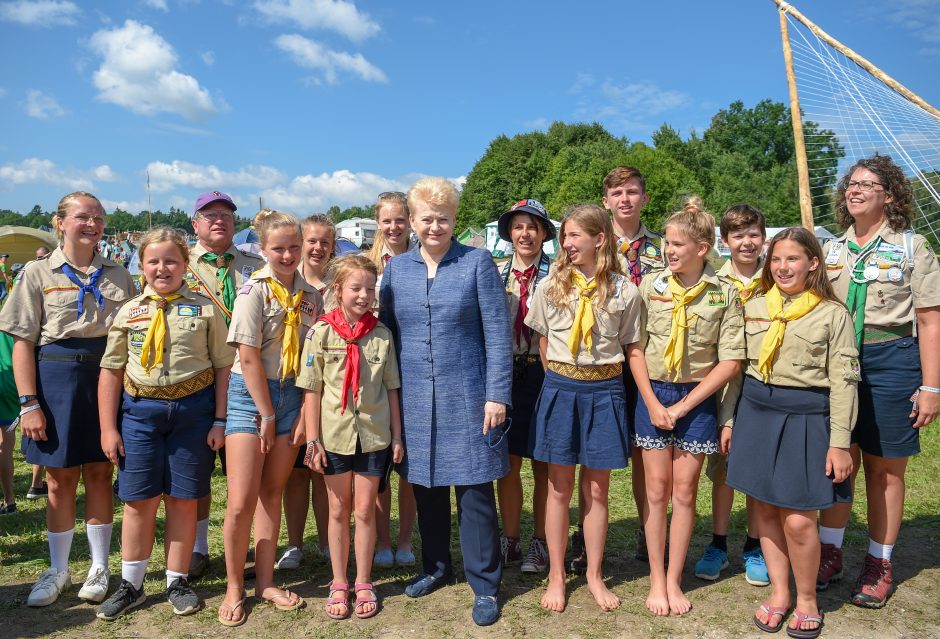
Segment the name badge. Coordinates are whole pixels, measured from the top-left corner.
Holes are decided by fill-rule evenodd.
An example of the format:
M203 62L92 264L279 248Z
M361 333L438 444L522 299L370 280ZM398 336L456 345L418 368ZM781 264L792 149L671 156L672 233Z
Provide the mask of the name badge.
M828 265L836 265L839 263L844 244L840 242L836 242L831 245L824 262Z
M128 313L128 319L134 319L148 314L151 308L147 305L142 306L138 306L130 309Z
M668 282L666 277L660 277L654 282L653 287L656 292L660 293L664 293L668 287Z
M311 315L314 311L314 307L312 303L306 300L303 300L300 305L300 312L307 315Z
M178 310L178 315L182 317L196 317L202 315L202 307L197 305L181 304L177 306Z

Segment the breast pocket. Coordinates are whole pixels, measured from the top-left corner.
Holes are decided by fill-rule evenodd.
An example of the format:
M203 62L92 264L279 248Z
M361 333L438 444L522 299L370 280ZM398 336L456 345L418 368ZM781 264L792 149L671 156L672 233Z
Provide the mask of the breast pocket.
M207 331L208 323L207 325L208 319L206 317L198 316L192 317L178 317L174 318L176 327L182 330L193 332L203 332Z
M769 322L745 321L745 334L747 353L749 359L758 359L762 344L769 328Z
M650 334L667 336L670 334L672 325L672 314L673 308L671 304L667 306L663 304L651 303L648 311L646 331Z
M795 363L804 368L826 368L828 345L828 331L825 327L819 326L807 331L805 330L799 333L793 332L796 339L796 351Z
M691 324L689 330L690 340L700 344L717 344L718 342L720 325L722 316L723 308L708 308L697 313L697 317Z

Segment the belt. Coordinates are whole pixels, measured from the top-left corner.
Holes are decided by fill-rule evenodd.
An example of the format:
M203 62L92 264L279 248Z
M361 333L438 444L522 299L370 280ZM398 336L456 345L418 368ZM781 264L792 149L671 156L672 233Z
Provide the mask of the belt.
M622 363L609 364L603 365L590 365L580 366L554 361L549 361L548 366L548 370L568 378L580 381L602 381L614 378L622 375Z
M863 344L875 344L889 342L900 338L913 336L913 323L909 322L900 326L884 327L873 327L865 326L863 332Z
M43 353L41 350L37 355L37 360L67 362L92 363L98 363L102 360L102 355L85 353L79 354L51 354Z
M124 375L124 390L134 398L143 398L167 400L176 400L186 397L204 389L214 383L214 372L212 368L208 368L198 374L182 382L165 386L149 386L136 384L128 375Z
M540 362L540 356L537 354L520 354L512 356L515 363L521 363L530 364Z

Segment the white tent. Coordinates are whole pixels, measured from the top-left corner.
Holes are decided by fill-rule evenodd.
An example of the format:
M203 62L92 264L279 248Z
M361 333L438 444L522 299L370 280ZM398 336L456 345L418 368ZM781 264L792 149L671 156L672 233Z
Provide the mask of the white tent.
M484 226L485 248L491 252L494 258L498 259L510 256L513 252L512 244L501 239L498 234L497 221L493 221ZM543 250L548 257L554 258L557 250L557 238L559 234L561 223L554 220L551 220L556 230L556 239L546 241L543 245Z

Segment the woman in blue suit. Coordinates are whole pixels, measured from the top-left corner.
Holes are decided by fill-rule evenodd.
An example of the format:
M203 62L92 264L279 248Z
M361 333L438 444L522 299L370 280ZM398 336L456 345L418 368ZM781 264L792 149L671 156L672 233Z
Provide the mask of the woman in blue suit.
M500 617L497 596L502 573L496 506L492 482L508 472L508 452L505 434L506 410L511 401L512 351L506 295L496 267L488 252L462 245L452 238L458 199L456 188L444 178L423 178L413 185L407 195L412 227L420 245L388 261L381 285L380 319L393 331L402 375L402 413L406 455L402 473L414 485L422 550L423 574L405 588L406 596L421 597L454 580L450 551L450 486L455 487L460 537L466 577L475 595L472 618L479 625L490 625Z

